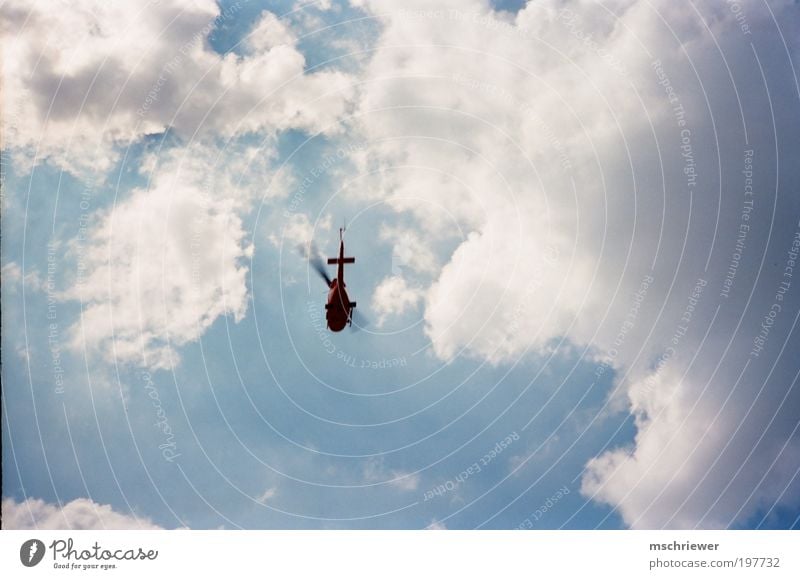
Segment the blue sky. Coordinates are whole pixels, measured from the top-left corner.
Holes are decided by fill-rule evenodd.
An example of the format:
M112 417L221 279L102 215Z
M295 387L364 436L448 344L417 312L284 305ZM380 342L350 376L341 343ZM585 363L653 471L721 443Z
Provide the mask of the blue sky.
M3 30L16 66L8 68L3 160L3 515L5 527L322 528L796 528L800 522L797 331L800 291L791 269L800 220L796 159L800 91L794 77L800 17L791 2L772 5L780 24L757 2L740 2L746 18L712 3L698 3L693 20L667 3L614 2L608 11L583 2L421 4L400 10L378 3L176 2L136 7L68 6L51 15L40 4L11 6ZM361 331L324 331L325 286L297 253L297 245L312 240L325 256L337 252L338 226L347 220L348 290L368 322ZM71 26L76 40L40 41Z

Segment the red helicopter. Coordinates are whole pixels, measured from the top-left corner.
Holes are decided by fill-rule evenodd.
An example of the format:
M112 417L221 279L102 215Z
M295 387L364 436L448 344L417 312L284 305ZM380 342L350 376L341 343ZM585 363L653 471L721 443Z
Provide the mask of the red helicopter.
M338 264L337 275L336 279L330 279L323 263L315 252L310 252L309 261L316 270L326 282L330 289L325 307L327 324L328 329L334 332L339 332L347 326L352 326L352 320L353 310L357 305L355 301L350 301L345 288L344 275L344 264L355 264L355 257L345 257L343 236L344 228L340 228L340 244L339 257L327 258L327 264Z

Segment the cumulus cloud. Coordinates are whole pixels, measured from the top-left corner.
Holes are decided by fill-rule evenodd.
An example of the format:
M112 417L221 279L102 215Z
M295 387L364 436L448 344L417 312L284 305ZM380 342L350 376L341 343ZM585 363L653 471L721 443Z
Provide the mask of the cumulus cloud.
M785 494L796 475L800 457L800 447L791 429L777 427L769 432L741 424L741 409L725 404L720 392L707 392L698 396L708 385L680 376L681 364L670 364L631 385L629 391L631 411L634 415L637 429L634 447L611 450L590 461L580 488L584 495L617 508L624 519L634 528L726 528L778 504L791 505L796 499L796 493Z
M246 234L237 210L241 203L239 195L231 195L225 169L206 164L196 148L188 148L167 156L153 172L149 189L135 189L128 198L107 211L95 215L96 225L70 243L70 251L77 263L77 275L61 297L66 300L79 300L83 306L82 319L70 328L70 345L73 350L100 354L104 359L137 364L152 368L168 368L180 361L176 348L199 338L220 316L231 315L234 320L241 320L247 309L246 263L252 255L253 247ZM207 181L208 174L216 174L215 180Z
M157 530L162 529L148 518L117 512L109 505L99 504L88 498L77 498L60 507L38 499L29 498L19 503L10 497L2 500L2 510L3 528L7 530L22 530L29 529L52 530L68 529L73 530L127 530L131 529L148 530Z
M307 214L301 213L293 213L283 221L282 229L278 232L271 232L268 237L269 241L276 247L280 247L282 243L286 248L306 247L313 242L315 234L319 230L325 232L330 230L332 225L332 216L329 214L313 223Z
M424 298L431 278L439 269L438 259L433 249L418 232L410 228L382 224L379 235L381 240L389 243L392 247L391 266L391 275L384 277L374 289L371 304L372 310L378 315L377 326L382 328L390 318L418 309Z
M613 370L617 375L616 391L635 418L638 433L630 448L612 450L588 463L583 492L617 508L630 526L729 526L778 501L788 505L797 491L786 487L798 465L796 440L785 424L764 434L756 420L741 421L758 394L758 380L749 379L729 405L727 388L736 383L758 313L748 314L748 329L737 336L737 363L732 363L726 342L739 326L733 313L747 310L753 277L740 265L737 296L720 298L718 289L728 267L742 212L744 142L758 152L764 194L768 196L777 162L770 114L777 114L777 126L796 126L796 87L770 12L756 2L741 2L737 13L729 5L703 4L690 11L671 2L530 2L515 15L495 13L485 2L406 3L401 11L381 0L365 0L362 4L382 21L382 34L358 102L359 129L372 146L356 159L361 169L374 177L362 194L381 198L399 213L413 216L426 237L437 240L452 226L429 206L444 207L465 234L424 295L426 331L437 355L446 360L463 354L501 364L533 351L545 355L555 340L564 338L597 363L597 377ZM770 224L770 200L764 199L757 223L751 221L749 267L757 269L767 230L787 244L797 224L780 215ZM800 23L789 1L772 6L783 29L796 31ZM711 286L692 308L691 325L684 322L688 302L698 278ZM755 288L754 303L773 299L773 279ZM763 377L771 371L768 361L753 358L747 372ZM790 378L769 383L770 400L779 400ZM769 95L754 81L765 62ZM783 195L782 211L791 216L797 204ZM749 39L759 38L760 61L755 59ZM679 326L685 328L676 347L669 345ZM717 305L725 307L705 336ZM402 281L390 279L385 287L402 289ZM797 175L785 173L781 181L797 182ZM798 54L793 42L788 55Z
M556 54L544 58L537 39L542 33L548 40L558 38L556 12L530 7L531 14L521 13L516 24L500 21L483 2L459 2L431 12L422 3L387 15L381 41L386 50L378 51L369 71L382 79L367 86L359 104L364 120L362 130L375 145L362 159L362 167L399 165L404 168L381 172L378 185L366 189L387 197L398 211L414 214L429 239L452 234L453 220L467 233L429 291L424 318L436 352L445 359L469 344L465 352L497 360L507 360L531 346L541 348L572 323L583 323L575 314L586 304L607 304L616 270L602 277L596 275L598 242L581 238L576 249L580 214L603 215L605 201L590 139L603 139L614 125L612 115L597 103L603 97L614 100L619 116L635 104L623 83L601 67L572 67ZM577 195L573 168L581 162L590 191ZM535 63L535 75L516 61ZM378 3L368 3L377 13L390 8ZM589 322L581 337L585 340L594 329ZM431 206L446 208L448 213L431 211ZM387 69L395 72L387 78L379 75ZM414 48L396 48L407 43Z
M150 179L148 186L130 190L112 209L93 213L69 248L78 265L78 275L61 295L64 300L80 300L84 307L81 322L71 327L71 348L99 353L106 359L140 363L153 368L166 368L178 361L177 348L200 337L223 314L240 321L247 308L246 261L254 251L242 227L242 216L250 211L253 201L285 196L293 184L290 169L272 174L276 134L289 129L332 134L339 130L337 119L348 107L350 77L334 70L308 71L294 31L270 12L263 11L235 53L217 54L207 40L215 27L236 16L239 3L222 10L214 1L169 0L144 7L84 0L55 11L48 2L11 2L4 7L1 26L4 39L3 62L4 148L11 150L16 168L23 170L45 159L95 184L118 158L121 147L169 130L179 145L144 154L139 172ZM303 226L293 222L292 236Z
M264 11L237 54L217 54L206 40L217 25L237 15L238 2L222 11L214 0L170 0L144 5L83 0L54 9L51 2L43 1L14 1L5 4L0 28L4 39L3 64L4 146L10 149L19 168L44 159L78 174L107 170L118 157L118 147L170 128L180 137L190 139L199 135L233 136L256 132L272 133L292 128L330 133L337 131L336 119L347 108L349 77L333 70L306 73L304 56L296 48L297 38L274 14Z
M2 270L0 270L0 275L7 291L16 291L22 282L29 288L34 291L40 291L44 286L40 275L37 269L30 270L23 275L21 267L15 261L10 261L2 266Z
M392 244L392 264L391 268L394 275L402 275L405 270L426 274L432 274L438 270L437 258L433 250L414 229L395 227L384 224L380 230L380 239Z
M423 297L423 293L421 289L408 284L404 278L399 276L390 276L383 279L376 288L372 298L371 309L378 314L377 326L382 327L390 317L401 315L417 307Z

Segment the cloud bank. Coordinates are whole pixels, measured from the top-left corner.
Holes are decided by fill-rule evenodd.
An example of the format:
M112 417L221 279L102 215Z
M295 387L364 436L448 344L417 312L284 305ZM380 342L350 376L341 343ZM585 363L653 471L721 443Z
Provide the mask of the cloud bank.
M24 530L28 529L47 530L125 530L129 529L156 530L162 529L146 518L123 514L113 510L112 506L99 504L88 498L78 498L66 503L62 507L37 499L29 498L19 503L11 498L4 498L2 504L3 528L7 530Z
M304 56L296 48L297 38L275 15L265 10L239 47L241 54L219 54L209 46L209 34L241 11L241 3L234 3L223 11L213 0L194 2L171 0L148 4L106 3L83 0L57 10L47 1L6 3L1 26L4 39L3 72L6 146L13 150L15 162L22 168L42 159L78 174L88 175L109 170L120 156L120 148L168 129L189 140L205 134L226 138L257 132L270 134L294 128L315 132L337 131L336 118L345 111L350 88L348 75L332 70L306 73Z
M794 168L775 173L777 161L797 153L797 145L780 127L797 127L798 94L789 57L797 56L796 42L785 49L774 30L796 31L800 22L790 2L773 3L769 11L759 3L679 5L669 2L531 2L515 15L494 12L485 2L406 3L402 10L380 0L363 2L384 27L359 100L360 130L373 145L360 159L362 170L376 173L372 190L402 214L412 214L431 240L455 235L418 200L446 208L468 232L426 290L424 320L434 353L446 361L463 355L504 365L531 353L544 356L555 339L581 346L587 359L598 361L596 377L614 371L616 380L609 407L622 403L634 417L638 433L631 447L612 449L587 463L581 489L586 497L613 506L631 527L732 527L770 509L796 504L799 445L791 410L797 403L790 372L771 372L789 365L781 350L797 309L797 297L784 304L785 317L770 359L754 357L742 368L763 313L751 304L770 303L782 276L777 267L754 279L767 253L782 267L797 227L797 202L785 193L774 197L774 182L798 183ZM747 216L747 159L755 149L757 194L753 216ZM722 291L731 261L741 259L734 295ZM744 258L736 241L746 227L751 231ZM396 283L380 285L374 298L378 305ZM775 404L770 413L754 414L763 399ZM776 246L766 244L771 234L780 237ZM771 213L778 203L786 216Z

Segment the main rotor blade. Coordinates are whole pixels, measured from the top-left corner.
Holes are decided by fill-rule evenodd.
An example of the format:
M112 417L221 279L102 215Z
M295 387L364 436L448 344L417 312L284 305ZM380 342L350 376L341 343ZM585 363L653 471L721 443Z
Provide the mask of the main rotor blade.
M307 259L312 268L324 279L329 288L332 284L332 280L329 276L324 262L317 249L313 244L299 244L297 249L303 257Z

